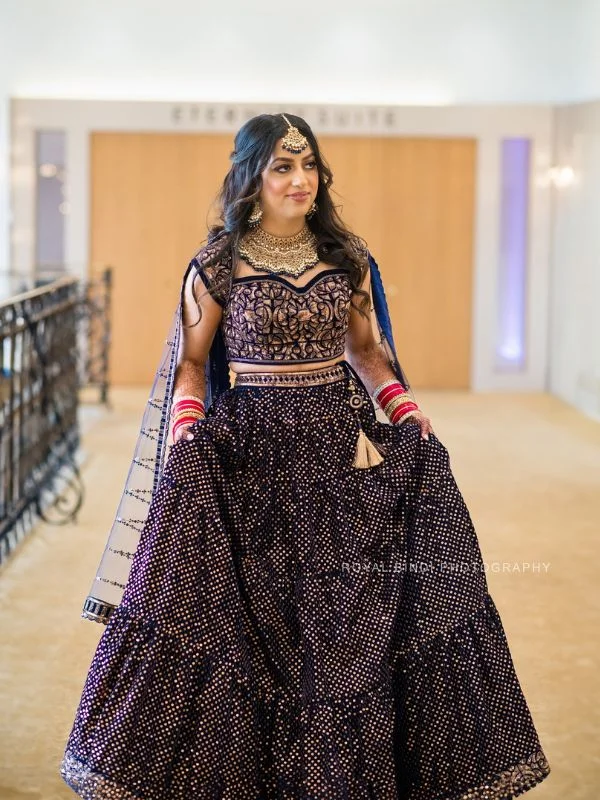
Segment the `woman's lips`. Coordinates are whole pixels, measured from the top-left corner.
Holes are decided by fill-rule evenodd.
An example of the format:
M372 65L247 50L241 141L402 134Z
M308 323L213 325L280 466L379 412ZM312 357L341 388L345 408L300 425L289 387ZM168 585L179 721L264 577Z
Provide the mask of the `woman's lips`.
M309 196L307 192L303 194L299 194L289 195L290 198L297 201L298 202L304 201Z

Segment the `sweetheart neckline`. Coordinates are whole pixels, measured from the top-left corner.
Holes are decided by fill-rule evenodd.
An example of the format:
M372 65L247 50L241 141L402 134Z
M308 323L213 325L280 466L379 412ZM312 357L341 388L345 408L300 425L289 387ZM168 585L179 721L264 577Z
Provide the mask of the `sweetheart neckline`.
M246 275L232 278L232 284L240 284L244 282L263 281L273 281L282 283L297 292L305 292L326 275L340 274L347 275L347 270L336 268L331 270L323 270L313 277L305 284L301 286L294 284L277 274L265 275L260 274L256 275Z

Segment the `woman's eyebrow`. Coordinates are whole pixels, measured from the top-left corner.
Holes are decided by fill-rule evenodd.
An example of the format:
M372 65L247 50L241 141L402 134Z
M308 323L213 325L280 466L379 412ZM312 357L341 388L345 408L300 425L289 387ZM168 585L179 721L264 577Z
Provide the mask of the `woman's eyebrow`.
M288 157L283 157L279 156L279 157L274 158L272 163L274 163L279 160L287 162L291 162L293 163L295 159ZM314 157L314 153L309 153L309 154L303 157L303 159Z

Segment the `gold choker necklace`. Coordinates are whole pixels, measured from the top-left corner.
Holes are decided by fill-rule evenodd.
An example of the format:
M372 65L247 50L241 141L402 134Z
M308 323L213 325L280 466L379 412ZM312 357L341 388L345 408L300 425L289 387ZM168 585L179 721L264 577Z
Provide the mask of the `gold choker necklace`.
M297 277L320 261L317 252L317 240L315 234L306 226L298 233L292 236L273 236L259 225L246 232L239 244L239 253L252 267L275 273L279 273Z

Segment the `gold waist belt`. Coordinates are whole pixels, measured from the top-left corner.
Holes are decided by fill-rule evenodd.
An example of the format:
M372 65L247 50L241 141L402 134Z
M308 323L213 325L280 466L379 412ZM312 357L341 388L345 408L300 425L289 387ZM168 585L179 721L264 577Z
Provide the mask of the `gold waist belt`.
M234 382L234 387L241 386L277 386L300 387L328 384L341 380L345 377L345 371L341 364L336 364L332 366L311 370L295 371L259 372L237 373Z

